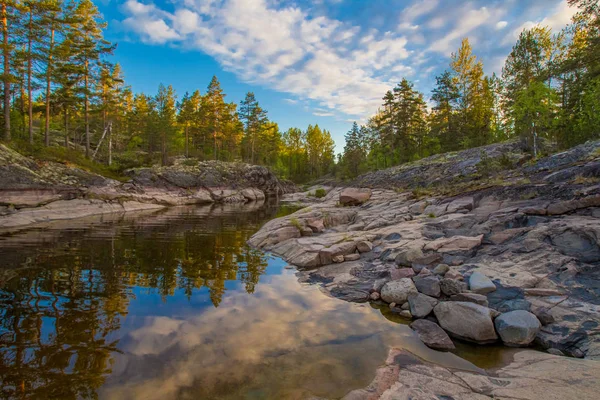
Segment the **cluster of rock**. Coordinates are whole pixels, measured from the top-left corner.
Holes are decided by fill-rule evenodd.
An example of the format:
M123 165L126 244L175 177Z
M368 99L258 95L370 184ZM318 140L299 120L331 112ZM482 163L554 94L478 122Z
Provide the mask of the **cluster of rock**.
M262 202L269 195L279 196L295 190L293 184L278 179L268 168L241 163L230 163L213 161L201 162L190 160L179 160L172 166L134 169L127 172L130 179L126 182L117 181L74 166L55 162L41 161L26 157L4 145L0 145L0 229L9 230L53 220L70 219L110 213L158 209L170 206L197 204Z
M320 284L326 293L344 300L359 302L372 301L392 303L392 311L413 319L413 328L435 347L452 348L450 337L482 343L501 341L511 346L526 346L533 342L553 353L594 359L600 357L600 185L599 151L600 141L537 161L509 174L527 174L527 180L507 181L505 185L485 185L474 191L452 196L433 193L423 197L410 191L382 189L324 187L328 194L320 200L306 194L306 203L298 193L284 198L296 203L310 204L292 215L270 221L249 240L250 245L274 252L299 268L299 280ZM555 176L567 176L566 180L555 181ZM466 163L460 153L455 157Z
M392 310L407 318L423 319L410 324L425 344L435 349L446 350L454 349L453 343L447 333L456 338L483 344L496 342L500 337L504 344L511 346L528 346L533 342L541 327L541 323L533 313L523 310L518 310L501 313L488 307L488 301L485 295L496 290L496 286L488 277L477 271L473 272L467 280L468 284L459 273L449 274L449 265L440 264L432 270L424 266L417 275L412 267L399 270L398 274L408 277L388 281L378 290L374 289L370 296L372 300L382 300L388 303Z

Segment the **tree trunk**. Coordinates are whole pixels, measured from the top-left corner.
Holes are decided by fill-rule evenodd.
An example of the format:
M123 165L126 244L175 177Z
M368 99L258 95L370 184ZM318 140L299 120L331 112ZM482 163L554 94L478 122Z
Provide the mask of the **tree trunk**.
M251 156L250 163L253 164L254 164L254 159L255 141L255 136L256 135L252 134L251 138Z
M28 123L29 141L32 145L34 141L33 134L33 118L32 95L32 32L32 13L30 10L29 27L28 50L27 74L28 106Z
M162 164L163 166L167 165L167 147L166 138L166 134L163 130L162 137Z
M185 130L185 157L188 158L189 158L189 139L188 126L186 123Z
M25 76L23 76L23 79L20 84L21 99L20 103L21 107L22 125L21 130L21 134L24 135L25 133L26 120L25 93Z
M10 118L10 59L9 61L10 53L8 35L8 14L6 3L2 2L2 7L3 39L3 60L4 74L3 78L4 94L3 105L4 103L4 121L5 139L8 143L11 139Z
M85 152L86 157L89 158L90 148L90 142L89 119L89 98L88 94L89 82L88 70L89 62L87 59L85 62L85 73L84 82L85 86L84 105L85 134L85 139L86 143Z
M54 43L54 39L55 33L54 29L51 29L51 37L49 51L48 62L46 74L46 96L45 103L46 101L45 130L45 145L48 146L50 145L50 99L51 85L52 63L52 55Z
M108 128L109 130L108 135L108 165L110 166L112 163L112 123Z
M64 112L64 116L65 136L65 148L68 149L69 132L69 128L68 121L69 123L68 116L68 109L69 108L65 107Z
M214 142L214 160L217 160L217 137L216 130L213 134Z

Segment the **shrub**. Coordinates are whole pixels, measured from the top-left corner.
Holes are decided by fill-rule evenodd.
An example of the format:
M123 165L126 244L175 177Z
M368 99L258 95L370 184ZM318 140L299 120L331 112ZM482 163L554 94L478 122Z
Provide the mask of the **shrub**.
M190 158L188 158L182 161L182 165L186 166L190 166L192 167L198 165L198 160Z
M498 160L496 160L488 156L488 155L485 151L481 151L480 161L477 165L477 172L483 177L488 177L502 170L502 168Z
M294 217L293 216L290 220L290 224L295 227L299 230L302 230L302 226L298 219Z
M320 189L316 189L315 194L314 194L316 198L322 198L326 196L327 194L326 190L322 188L318 188Z

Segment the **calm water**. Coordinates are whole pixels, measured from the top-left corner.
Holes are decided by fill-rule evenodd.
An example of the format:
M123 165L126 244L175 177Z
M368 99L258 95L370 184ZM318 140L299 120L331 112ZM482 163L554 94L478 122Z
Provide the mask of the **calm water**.
M374 377L376 368L384 362L389 346L404 347L429 360L466 369L476 369L475 365L454 355L429 350L416 339L411 330L398 319L367 304L351 304L324 296L316 286L301 285L283 260L248 247L245 242L265 221L293 210L264 205L175 208L157 213L102 217L65 222L0 237L0 381L2 398L202 399L297 399L315 396L338 398L353 389L366 386ZM507 353L493 349L479 350L467 346L459 353L481 367L497 365Z

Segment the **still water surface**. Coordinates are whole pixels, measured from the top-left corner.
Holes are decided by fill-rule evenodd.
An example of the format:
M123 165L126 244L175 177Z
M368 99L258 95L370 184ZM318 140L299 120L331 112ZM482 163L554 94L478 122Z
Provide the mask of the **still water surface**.
M430 361L466 369L495 366L508 354L490 347L480 351L467 346L458 353L470 362L451 354L432 351L423 346L401 319L367 304L353 304L324 296L316 286L302 285L283 260L248 247L245 241L267 220L294 211L272 205L238 206L177 207L157 213L111 216L64 222L0 237L0 395L4 398L199 399L298 399L313 396L338 399L351 390L369 385L391 346L403 347Z

